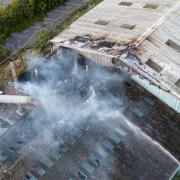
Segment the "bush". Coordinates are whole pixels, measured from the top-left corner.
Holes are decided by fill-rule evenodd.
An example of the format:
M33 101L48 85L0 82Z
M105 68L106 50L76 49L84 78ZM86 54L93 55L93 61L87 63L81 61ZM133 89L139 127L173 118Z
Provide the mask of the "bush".
M49 40L51 39L59 33L61 32L69 26L70 26L70 24L77 20L80 16L84 14L92 8L96 6L96 5L102 1L103 0L89 0L85 5L78 9L74 12L67 18L62 22L61 22L54 27L52 27L48 30L44 30L42 29L37 33L36 37L36 41L32 44L31 48L35 50L45 54L50 53L51 49L51 44Z
M0 45L0 62L10 55L10 51L2 45Z
M43 17L47 11L54 8L54 7L62 4L67 0L12 0L11 4L10 4L6 7L0 7L0 37L4 37L4 38L8 36L14 31L21 30L23 29L30 24L37 18Z
M2 44L4 44L6 37L8 37L12 32L16 31L20 31L32 24L34 21L44 16L46 12L50 10L59 5L63 4L66 0L11 0L11 3L5 7L0 5L0 60L7 57L10 53ZM42 34L38 37L43 40L43 34L41 33ZM44 47L40 47L40 49L43 48ZM43 45L46 46L46 44ZM50 36L50 31L49 34Z
M34 10L35 15L37 13L43 13L47 11L52 9L57 6L64 3L66 0L30 0L30 4L32 4L34 8L35 12Z

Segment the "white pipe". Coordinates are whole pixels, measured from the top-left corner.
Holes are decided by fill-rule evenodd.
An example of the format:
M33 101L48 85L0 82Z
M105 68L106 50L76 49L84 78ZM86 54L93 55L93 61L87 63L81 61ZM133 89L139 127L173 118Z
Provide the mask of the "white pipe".
M12 95L0 95L0 104L31 104L33 103L33 99L29 96Z

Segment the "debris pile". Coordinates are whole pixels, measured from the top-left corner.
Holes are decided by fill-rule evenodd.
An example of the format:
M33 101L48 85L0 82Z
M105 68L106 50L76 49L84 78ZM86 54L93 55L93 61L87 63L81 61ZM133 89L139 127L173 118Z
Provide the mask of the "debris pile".
M71 47L95 50L97 52L105 53L105 54L113 56L112 59L112 63L116 65L117 66L122 66L121 62L120 65L118 62L122 60L126 63L127 62L131 64L129 65L128 66L128 71L133 74L139 74L141 78L143 78L147 79L150 83L167 92L171 92L166 88L163 88L163 85L161 85L161 77L158 73L154 72L151 68L141 62L141 59L137 57L136 52L136 48L134 43L125 44L121 44L116 42L110 42L105 39L105 37L98 38L94 38L90 35L87 35L83 36L78 36L70 40L65 41L62 43L66 46L71 46ZM127 71L127 67L122 67L123 70Z
M73 47L84 48L95 50L98 52L106 53L110 55L116 56L120 56L118 55L122 53L121 52L127 48L127 45L122 45L118 43L114 42L109 42L105 40L105 37L103 37L95 39L93 38L89 35L84 35L86 36L78 36L73 39L63 42L64 45L69 45Z

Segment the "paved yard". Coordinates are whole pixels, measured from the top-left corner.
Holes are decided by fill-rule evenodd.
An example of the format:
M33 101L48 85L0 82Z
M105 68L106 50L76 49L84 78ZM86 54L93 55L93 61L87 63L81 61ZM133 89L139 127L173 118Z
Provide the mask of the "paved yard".
M0 0L0 4L9 4L10 2L10 0Z

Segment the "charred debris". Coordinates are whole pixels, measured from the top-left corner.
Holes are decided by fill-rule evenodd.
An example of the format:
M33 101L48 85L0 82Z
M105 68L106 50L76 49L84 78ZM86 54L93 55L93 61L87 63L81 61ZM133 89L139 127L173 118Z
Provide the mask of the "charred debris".
M166 88L161 85L161 77L155 73L151 71L147 65L143 64L138 56L138 53L136 44L132 42L132 43L125 44L127 43L120 43L107 41L105 37L97 38L95 38L90 35L86 35L82 36L77 36L73 39L62 42L62 43L65 47L67 46L74 47L77 49L87 49L101 53L111 56L113 66L117 68L119 68L124 71L130 73L130 75L138 75L141 79L145 79L149 81L150 84L156 86L160 89L166 92L170 92L170 90Z

